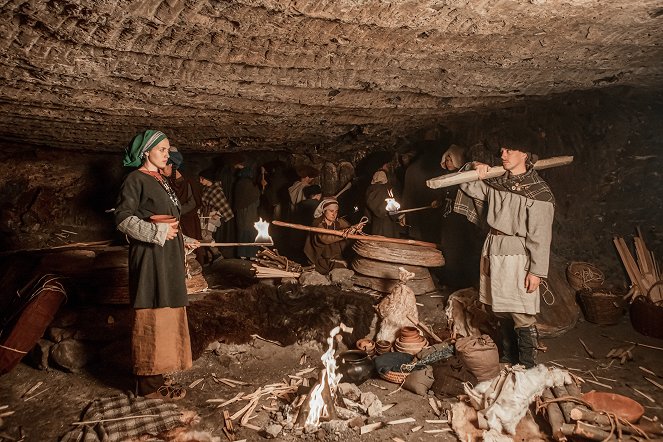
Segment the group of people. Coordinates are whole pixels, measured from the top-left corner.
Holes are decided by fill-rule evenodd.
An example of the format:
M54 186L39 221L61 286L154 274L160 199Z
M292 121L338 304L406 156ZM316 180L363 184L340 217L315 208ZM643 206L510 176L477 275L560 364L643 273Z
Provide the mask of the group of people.
M234 196L231 200L226 196L223 178L206 172L200 173L201 193L179 171L183 163L181 153L172 151L166 135L159 131L149 130L135 136L125 151L124 165L137 169L127 175L122 185L115 210L116 227L129 239L129 269L131 301L135 311L132 334L132 350L137 395L173 400L183 397L187 391L164 376L169 373L187 369L192 365L186 310L188 302L185 280L184 258L186 249L196 250L203 236L195 207L203 207L202 216L210 222L237 219L238 240L252 241L255 235L252 224L256 220L261 190L254 188L253 172L241 172L248 167L240 161L228 167L235 172ZM547 277L554 210L554 198L547 184L539 176L533 166L536 161L530 145L521 143L518 138L500 138L497 145L504 172L500 177L485 179L490 165L478 162L466 162L457 151L445 152L441 165L448 171L476 170L480 179L460 185L452 209L474 223L484 223L488 228L480 259L480 299L499 319L502 335L502 361L531 367L536 364L538 341L535 316L540 310L539 287L542 279ZM309 169L300 173L300 179L288 188L290 214L301 223L322 229L348 232L362 229L338 217L339 203L334 197L323 198L320 186L313 184L316 171ZM386 171L381 168L373 176L366 194L366 205L372 217L371 233L397 237L399 231L393 227L403 221L386 212L384 200L389 189ZM344 236L312 232L306 236L303 250L308 260L321 274L343 265ZM280 216L284 210L281 203L272 205L272 216ZM168 222L154 222L153 215L167 215L173 218ZM243 228L250 225L252 232L250 238Z

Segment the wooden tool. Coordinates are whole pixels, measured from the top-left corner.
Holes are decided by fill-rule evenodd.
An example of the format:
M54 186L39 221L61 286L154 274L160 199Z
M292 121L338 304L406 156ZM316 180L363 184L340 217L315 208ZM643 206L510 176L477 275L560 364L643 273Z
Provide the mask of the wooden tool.
M480 180L477 170L468 170L445 175L430 179L426 181L426 185L430 188L434 189L451 186L463 183ZM541 159L534 163L534 169L538 170L566 165L570 164L574 158L573 156L561 156L545 159ZM490 167L484 179L497 177L503 175L506 171L502 166Z

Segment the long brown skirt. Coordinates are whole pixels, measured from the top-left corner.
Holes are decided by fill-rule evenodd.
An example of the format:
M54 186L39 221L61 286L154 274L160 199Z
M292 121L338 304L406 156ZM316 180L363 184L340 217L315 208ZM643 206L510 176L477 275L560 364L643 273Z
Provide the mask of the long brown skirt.
M132 354L134 369L134 374L142 376L164 374L189 369L192 365L192 358L187 316L185 307L178 308L135 309L134 321L132 333Z

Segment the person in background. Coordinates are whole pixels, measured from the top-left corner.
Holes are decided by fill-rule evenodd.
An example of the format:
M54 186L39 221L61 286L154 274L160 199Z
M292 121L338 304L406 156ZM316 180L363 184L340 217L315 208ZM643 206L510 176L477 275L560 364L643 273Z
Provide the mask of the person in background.
M344 260L343 253L348 241L341 236L310 232L306 240L304 248L304 252L310 264L315 266L315 270L322 274L326 274L335 268L347 268L347 262ZM314 213L313 227L318 227L326 229L340 231L345 230L351 227L349 223L343 219L337 219L339 206L335 198L324 198Z
M171 151L166 167L161 171L175 192L181 204L181 216L179 226L183 234L187 236L198 240L202 240L201 224L198 213L198 210L202 204L200 184L192 180L185 176L181 173L184 167L183 155L178 151ZM205 264L205 252L201 247L195 250L196 258L201 265Z
M233 192L233 207L235 214L235 220L237 235L237 241L243 243L254 242L258 232L253 224L258 221L258 209L260 201L260 190L256 182L256 172L254 163L247 162L238 170L237 179ZM251 258L255 257L258 249L256 246L241 246L237 248L237 255L241 258Z
M322 198L322 191L320 185L311 185L304 188L303 193L305 199L296 204L294 221L297 223L310 226L314 219L314 213Z
M486 221L490 229L484 244L480 264L480 301L490 306L499 320L502 334L502 362L519 363L528 368L535 366L538 341L535 315L540 311L539 284L548 275L550 249L555 202L551 190L534 169L533 164L536 160L532 152L533 142L522 142L522 136L506 135L497 140L503 167L507 171L500 177L484 179L489 168L487 164L477 162L468 164L478 172L480 180L461 184L454 206L455 211L464 215L472 222Z
M125 150L124 165L136 169L127 175L121 187L114 213L115 220L118 230L127 235L129 243L129 290L134 312L132 334L132 350L133 370L136 377L136 394L144 397L177 400L185 396L186 390L166 379L165 374L188 369L192 366L192 358L186 309L188 298L185 282L185 247L194 248L198 246L198 241L184 237L178 227L181 211L181 206L176 194L159 170L165 168L169 157L169 142L165 134L156 130L148 130L135 136ZM173 221L159 223L150 221L153 215L171 216Z
M383 170L379 170L374 173L370 184L366 192L366 208L367 214L370 220L370 234L396 238L400 236L401 225L398 223L404 216L390 215L386 208L387 203L386 199L390 197L389 193L391 189L388 183L387 173Z
M298 203L304 200L304 196L303 189L312 184L315 179L319 176L319 171L313 167L308 165L305 165L298 168L297 172L299 179L292 184L288 189L288 191L290 198L290 213L294 215L295 208Z
M221 182L215 180L215 171L212 167L199 172L199 181L203 188L201 199L201 214L200 218L202 222L202 237L205 242L213 242L216 230L233 219L234 214L228 201ZM206 248L208 252L212 254L212 259L222 255L215 247Z

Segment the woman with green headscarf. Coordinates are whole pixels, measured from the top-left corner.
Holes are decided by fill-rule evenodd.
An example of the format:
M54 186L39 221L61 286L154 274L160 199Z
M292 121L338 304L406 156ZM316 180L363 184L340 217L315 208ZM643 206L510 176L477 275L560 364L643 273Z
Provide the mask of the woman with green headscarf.
M185 282L185 247L196 248L197 241L184 237L178 227L181 211L181 205L173 189L159 171L166 166L169 156L169 140L161 131L148 130L135 136L126 149L123 165L138 168L127 175L122 185L115 210L115 219L118 230L126 234L129 242L129 289L135 313L132 334L132 349L133 369L136 376L136 395L173 401L184 397L186 390L164 379L165 374L190 368L192 360L186 309L188 298Z

